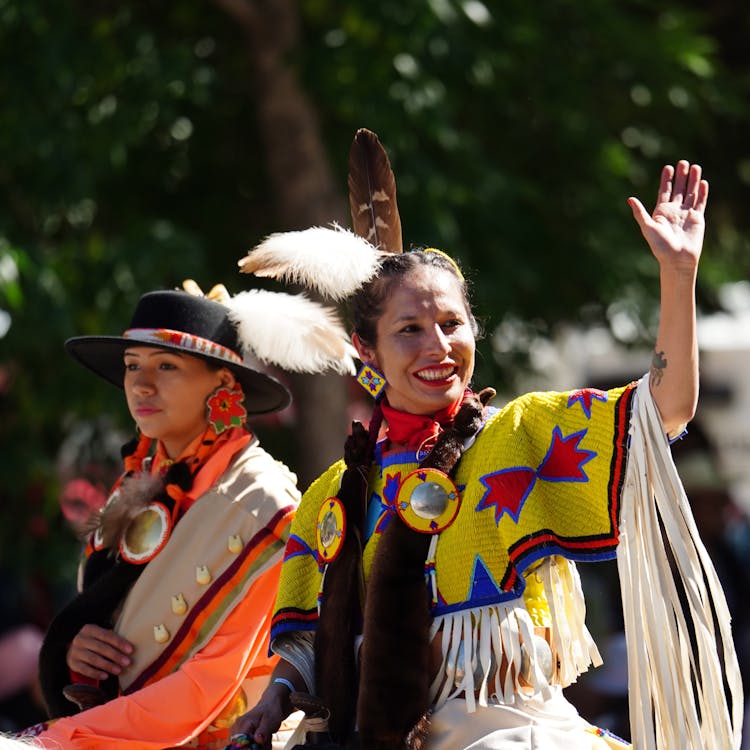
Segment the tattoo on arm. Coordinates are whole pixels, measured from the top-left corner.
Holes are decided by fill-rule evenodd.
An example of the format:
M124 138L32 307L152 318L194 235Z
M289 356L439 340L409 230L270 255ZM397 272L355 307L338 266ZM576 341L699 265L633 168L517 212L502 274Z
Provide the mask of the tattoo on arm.
M654 351L651 364L650 373L651 380L655 386L658 386L662 380L664 372L667 366L667 360L664 356L665 352L663 351Z

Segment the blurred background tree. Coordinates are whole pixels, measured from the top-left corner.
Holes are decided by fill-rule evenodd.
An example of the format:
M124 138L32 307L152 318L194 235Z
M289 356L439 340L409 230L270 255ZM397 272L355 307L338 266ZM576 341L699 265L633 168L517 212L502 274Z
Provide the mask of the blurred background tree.
M120 333L139 294L193 277L205 288L223 281L233 293L258 283L237 273L236 261L268 233L337 221L346 223L346 158L353 133L362 125L376 131L388 149L397 178L405 243L444 247L468 268L487 338L481 343L476 383L512 388L534 337L551 337L562 322L606 323L615 308L633 318L634 340L653 331L658 273L624 200L633 193L652 206L661 165L684 157L700 163L711 182L709 232L700 277L701 305L710 310L721 282L748 277L750 150L745 134L750 123L749 7L727 0L707 6L687 0L660 3L557 0L541 4L471 0L386 0L370 4L308 0L122 1L0 0L0 565L22 580L42 582L50 609L71 585L77 543L59 515L58 449L78 421L111 414L121 429L130 429L122 397L65 358L61 343L72 334ZM255 425L265 445L297 471L303 486L339 452L355 396L344 378L289 378L296 404L287 414Z

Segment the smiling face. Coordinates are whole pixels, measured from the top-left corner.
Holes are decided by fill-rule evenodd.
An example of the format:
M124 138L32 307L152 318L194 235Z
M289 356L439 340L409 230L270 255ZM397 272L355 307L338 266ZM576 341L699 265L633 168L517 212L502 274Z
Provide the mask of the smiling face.
M385 376L387 381L386 392L390 405L397 409L420 415L432 415L460 399L473 373L475 352L475 339L471 319L458 278L448 270L418 267L409 272L392 285L377 323L376 344L370 345L355 334L353 340L362 360L376 366Z
M225 368L214 369L203 359L174 350L145 346L134 346L127 349L124 354L124 388L129 411L142 433L151 438L161 440L169 457L175 459L207 427L206 402L208 396L220 386L233 387L235 380L231 372Z

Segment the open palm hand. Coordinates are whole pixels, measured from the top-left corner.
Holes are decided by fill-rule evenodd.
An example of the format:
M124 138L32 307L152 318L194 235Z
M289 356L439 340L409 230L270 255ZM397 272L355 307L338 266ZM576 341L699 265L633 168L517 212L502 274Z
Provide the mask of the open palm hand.
M645 238L658 261L675 267L696 268L700 256L705 226L704 216L708 195L708 182L701 178L701 166L682 160L674 167L667 165L662 171L656 206L650 216L637 198L630 197L628 202Z

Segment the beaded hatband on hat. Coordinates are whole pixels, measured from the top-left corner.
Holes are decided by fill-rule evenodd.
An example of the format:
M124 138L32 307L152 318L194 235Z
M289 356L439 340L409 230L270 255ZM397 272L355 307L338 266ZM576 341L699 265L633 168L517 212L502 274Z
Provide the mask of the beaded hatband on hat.
M67 339L65 349L75 360L112 384L122 388L124 375L123 353L129 347L144 345L185 352L230 369L242 386L246 399L246 410L252 414L268 413L285 408L292 400L286 388L274 378L249 367L244 364L235 326L231 323L227 307L205 297L201 297L182 291L168 290L147 293L140 298L129 326L121 336L84 336Z
M255 361L291 372L320 373L330 370L343 374L355 374L354 350L334 309L314 301L302 294L289 294L253 289L231 296L222 285L217 285L205 296L194 281L186 280L183 284L185 290L153 291L140 298L128 329L120 336L85 336L69 339L64 346L73 358L112 384L123 388L124 366L122 357L126 348L140 345L179 350L228 368L234 373L246 396L245 405L249 414L269 413L285 408L291 400L288 390L274 378L247 364Z
M208 339L183 332L166 329L130 329L123 332L123 337L131 341L158 346L171 345L197 355L223 360L228 363L242 364L242 358L232 350L222 346Z

